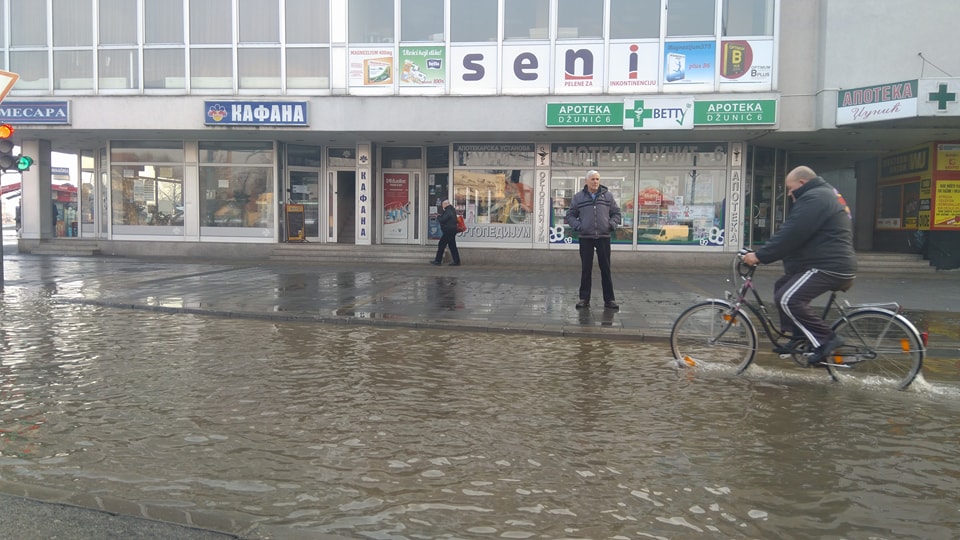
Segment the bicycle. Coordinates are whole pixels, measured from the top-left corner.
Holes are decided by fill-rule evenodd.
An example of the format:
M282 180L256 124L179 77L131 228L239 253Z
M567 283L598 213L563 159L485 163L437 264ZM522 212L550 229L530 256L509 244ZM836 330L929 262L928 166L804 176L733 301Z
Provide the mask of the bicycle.
M789 358L802 367L807 367L807 357L812 351L811 344L805 342L793 349L787 349L786 340L791 337L778 330L752 281L757 266L749 266L742 262L742 254L738 254L733 262L734 282L738 276L742 283L737 293L726 292L726 299L707 299L684 310L674 322L670 336L670 345L676 359L695 366L698 362L721 362L734 365L737 375L742 374L753 362L757 354L758 334L751 315L759 320L763 330L772 345L789 350L780 357ZM913 324L902 315L902 306L896 302L852 305L845 300L840 302L837 291L831 291L822 315L825 320L832 309L839 314L830 327L846 342L824 362L815 367L824 367L834 382L839 381L838 374L871 381L895 379L898 390L906 389L921 371L927 343L927 334L919 332Z

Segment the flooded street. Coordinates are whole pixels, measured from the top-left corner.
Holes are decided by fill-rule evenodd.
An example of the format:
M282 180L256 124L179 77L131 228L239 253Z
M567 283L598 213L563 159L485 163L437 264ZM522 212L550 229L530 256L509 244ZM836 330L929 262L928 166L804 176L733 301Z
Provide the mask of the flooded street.
M161 313L57 302L43 291L7 288L0 304L0 477L2 481L117 498L152 507L238 514L257 524L249 537L294 538L325 534L369 538L950 538L960 527L960 395L955 381L916 381L909 391L831 384L823 371L795 369L766 358L740 378L721 368L677 369L665 343L309 323Z

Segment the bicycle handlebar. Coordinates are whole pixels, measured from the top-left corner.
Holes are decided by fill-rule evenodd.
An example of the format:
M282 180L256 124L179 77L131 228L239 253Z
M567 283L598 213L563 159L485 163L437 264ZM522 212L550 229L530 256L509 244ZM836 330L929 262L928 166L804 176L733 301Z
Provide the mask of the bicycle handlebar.
M737 254L734 259L734 272L742 279L746 279L752 277L754 274L758 265L754 265L752 266L745 263L743 259L746 254L754 251L748 248L742 248Z

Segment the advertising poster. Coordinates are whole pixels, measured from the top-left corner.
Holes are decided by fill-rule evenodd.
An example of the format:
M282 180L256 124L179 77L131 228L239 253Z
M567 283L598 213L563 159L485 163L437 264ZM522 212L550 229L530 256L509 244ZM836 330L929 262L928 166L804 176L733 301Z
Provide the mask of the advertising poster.
M433 45L431 46L405 46L399 48L399 87L444 87L446 82L446 54L445 47Z
M944 230L960 230L960 180L940 180L936 182L934 207L933 228Z
M745 85L749 83L754 83L750 88L768 90L772 87L773 41L759 41L733 40L721 42L719 74L721 87L726 83L732 83L732 85Z
M715 63L715 56L716 46L714 41L700 41L696 42L668 42L664 44L663 69L664 92L710 91L714 89L716 68Z
M406 239L409 223L410 211L409 188L409 173L384 173L384 185L383 230L384 238Z
M393 52L392 48L357 48L349 50L349 86L354 87L380 87L387 86L392 87L394 80Z
M960 171L960 144L938 144L936 155L936 170L941 171Z
M608 90L610 94L625 93L654 93L658 91L659 73L659 43L611 43L609 49Z

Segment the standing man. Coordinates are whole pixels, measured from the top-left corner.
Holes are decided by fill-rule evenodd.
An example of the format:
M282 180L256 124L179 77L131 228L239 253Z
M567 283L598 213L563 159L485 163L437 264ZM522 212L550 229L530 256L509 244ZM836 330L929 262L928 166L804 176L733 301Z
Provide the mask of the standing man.
M587 173L585 187L573 197L565 218L566 223L578 233L581 264L581 278L578 303L576 309L589 308L592 285L592 271L594 252L596 252L601 275L604 304L604 308L616 310L620 307L615 301L611 272L611 232L621 224L621 212L615 199L606 186L600 185L600 175L598 171L592 170Z
M455 209L451 204L449 200L443 200L441 204L441 212L437 219L440 226L442 235L438 245L437 253L435 259L429 262L434 265L441 265L446 247L449 246L453 261L450 265L457 266L461 265L460 256L456 243L457 227L457 214Z
M834 333L810 304L813 299L829 291L846 291L853 285L857 264L852 240L853 234L850 210L840 193L808 167L801 166L792 170L785 179L785 187L794 204L788 216L774 236L755 252L747 252L742 258L747 265L769 264L782 259L785 274L775 282L774 299L780 314L781 330L793 336L785 346L779 346L773 350L781 354L794 352L798 345L806 341L812 345L814 351L807 359L809 365L819 365L828 361L833 351L843 344L843 340Z

